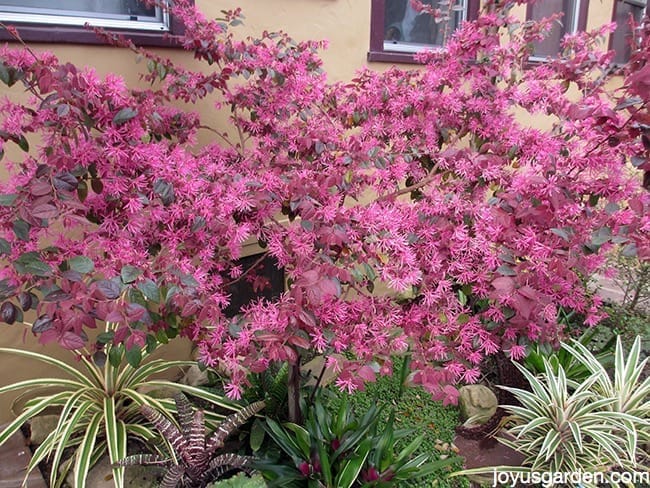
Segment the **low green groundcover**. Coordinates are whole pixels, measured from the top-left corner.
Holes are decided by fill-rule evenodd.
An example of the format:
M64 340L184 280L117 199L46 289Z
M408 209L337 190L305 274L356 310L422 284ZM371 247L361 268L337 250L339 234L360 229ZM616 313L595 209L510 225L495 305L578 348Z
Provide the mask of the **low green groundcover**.
M433 401L430 394L420 387L400 387L403 377L400 373L403 363L403 358L394 358L394 375L379 377L375 383L367 383L365 389L349 396L349 400L356 414L361 415L374 404L385 405L382 415L384 421L388 420L391 408L395 408L395 428L413 429L412 434L402 439L396 444L395 449L399 450L405 447L419 435L426 434L420 449L413 454L428 453L432 460L440 459L440 456L454 456L453 446L454 430L459 421L459 412L457 407L450 406L444 407L441 402ZM463 469L460 462L429 476L403 483L403 487L426 488L436 487L445 488L469 488L469 481L465 478L444 479L449 472ZM338 394L330 403L331 411L336 411L343 396L348 394L331 387Z

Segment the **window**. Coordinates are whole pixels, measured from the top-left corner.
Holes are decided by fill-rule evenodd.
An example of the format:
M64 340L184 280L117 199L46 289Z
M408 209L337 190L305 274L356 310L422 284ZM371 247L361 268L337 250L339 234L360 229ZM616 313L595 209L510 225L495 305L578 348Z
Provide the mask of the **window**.
M0 21L7 24L16 25L23 40L41 42L65 42L98 43L102 42L92 31L84 27L87 24L123 34L140 44L161 45L171 45L170 41L165 41L163 37L165 33L179 34L180 25L174 21L166 11L160 7L148 6L138 0L0 0ZM2 32L0 38L7 39L8 35Z
M613 21L616 21L616 29L612 34L610 38L610 48L616 52L614 60L615 64L623 64L628 61L631 53L631 47L633 36L630 26L630 18L634 19L635 23L639 23L643 17L646 10L646 1L642 0L624 0L626 1L617 0L614 6Z
M477 18L479 0L423 0L422 3L438 10L441 14L441 18L423 12L419 12L412 8L409 0L372 0L371 21L371 43L368 60L376 61L413 62L413 54L426 49L444 46L445 43L464 20Z
M554 23L547 37L542 41L535 43L532 60L541 60L547 57L552 57L557 55L560 51L560 47L561 41L564 35L586 29L586 18L588 4L588 0L545 0L528 5L527 14L527 20L538 20L549 17L554 14L559 13L563 13L562 19Z
M233 317L240 312L243 307L251 303L253 300L261 298L271 301L276 301L284 291L285 280L284 269L279 267L276 260L268 255L258 254L241 258L238 262L244 272L252 271L251 273L228 287L228 291L231 297L230 305L223 311L227 317Z

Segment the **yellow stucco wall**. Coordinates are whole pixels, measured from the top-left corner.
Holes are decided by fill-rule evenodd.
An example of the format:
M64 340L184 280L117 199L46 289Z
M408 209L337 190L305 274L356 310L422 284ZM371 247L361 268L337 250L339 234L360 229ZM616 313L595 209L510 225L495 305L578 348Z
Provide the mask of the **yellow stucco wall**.
M338 81L350 79L358 68L365 67L370 35L370 0L197 0L198 7L209 17L218 17L222 9L242 8L246 18L244 26L236 28L241 35L255 35L264 30L273 31L283 29L298 40L317 39L327 39L331 45L322 55L329 78ZM54 51L61 59L75 64L92 66L101 74L112 72L122 74L130 84L138 83L138 73L145 67L135 64L135 56L128 51L100 46L68 45L48 45L40 44L33 47L38 50L47 49ZM51 374L51 369L31 361L19 360L12 356L0 354L0 385L32 377L40 377ZM43 348L28 333L23 343L23 328L17 325L9 326L0 323L0 346L27 348L65 358L69 354L56 347ZM591 0L587 27L592 28L611 20L613 0ZM159 52L183 63L194 64L191 56L178 49L160 49ZM12 417L9 408L12 395L1 395L0 400L0 425ZM178 357L190 354L188 342L179 342L170 355ZM215 124L214 111L208 103L198 107L203 116ZM384 69L388 66L383 63L371 63L372 69ZM517 12L523 16L525 9L521 7Z

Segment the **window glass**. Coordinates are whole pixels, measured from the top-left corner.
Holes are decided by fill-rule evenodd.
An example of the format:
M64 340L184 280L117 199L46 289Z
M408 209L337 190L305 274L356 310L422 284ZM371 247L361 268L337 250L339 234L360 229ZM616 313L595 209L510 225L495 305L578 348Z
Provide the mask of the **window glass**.
M557 55L560 50L561 41L565 34L578 31L578 17L580 0L546 0L537 2L529 6L529 18L533 20L538 20L549 17L556 13L563 12L562 18L555 22L552 27L546 38L542 41L535 43L534 48L534 57L544 58Z
M74 15L86 15L90 12L94 14L133 15L150 16L155 16L155 8L146 6L136 0L59 0L56 2L46 2L42 0L2 0L0 4L4 10L18 11L34 13L42 12L46 10L58 13Z
M646 5L646 1L635 1L629 0L627 1L617 1L615 6L614 19L617 25L615 31L612 35L611 43L611 47L616 53L614 62L618 64L623 64L629 59L631 52L631 46L633 34L630 28L630 20L632 17L637 24L643 17Z
M466 1L448 0L426 0L422 3L438 10L439 15L432 15L428 13L416 11L411 5L409 0L386 0L385 4L384 29L384 49L393 51L414 52L430 46L443 46L453 32L466 17Z
M87 22L97 26L131 28L137 29L164 28L166 21L160 8L148 6L137 0L59 0L55 1L37 0L0 0L0 20L14 22L43 23L62 25L83 25Z

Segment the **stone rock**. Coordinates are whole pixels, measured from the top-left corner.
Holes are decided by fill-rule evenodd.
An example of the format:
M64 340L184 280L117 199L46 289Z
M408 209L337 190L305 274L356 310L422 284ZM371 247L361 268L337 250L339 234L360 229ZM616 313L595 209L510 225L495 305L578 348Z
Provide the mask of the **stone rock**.
M209 383L208 373L207 370L201 370L197 365L193 365L186 370L183 375L179 380L180 383L191 386L199 386L204 385Z
M37 445L43 443L47 436L55 430L59 420L59 415L50 414L48 415L39 415L34 417L29 421L31 434L30 437L30 443Z
M472 424L484 424L488 419L494 415L498 406L498 401L496 396L491 389L483 385L464 385L459 391L459 407L462 421L472 418Z

